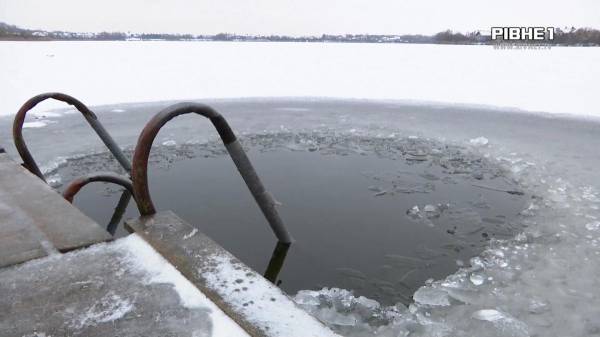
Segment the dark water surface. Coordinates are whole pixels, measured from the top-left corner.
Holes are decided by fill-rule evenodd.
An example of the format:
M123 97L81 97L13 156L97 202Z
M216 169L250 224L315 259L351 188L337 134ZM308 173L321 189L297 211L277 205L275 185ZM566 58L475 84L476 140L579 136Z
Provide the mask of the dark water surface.
M413 292L429 278L440 279L456 270L471 257L478 255L493 238L510 238L520 229L511 224L531 196L525 194L509 175L485 159L462 148L419 138L366 138L357 136L321 133L303 134L282 133L241 137L251 159L266 186L280 203L279 210L296 241L286 253L282 268L275 281L290 294L302 289L319 289L326 286L344 288L386 304L409 302ZM222 145L216 142L161 146L152 151L150 175L151 192L157 209L173 211L211 237L247 264L261 272L266 270L276 245L276 240ZM101 224L108 224L121 192L111 185L91 184L76 196L75 205ZM106 152L68 161L58 172L65 182L76 176L99 170L115 169L114 162ZM125 218L138 217L133 200L125 213ZM272 278L278 271L276 267L268 272ZM115 235L125 235L120 225Z

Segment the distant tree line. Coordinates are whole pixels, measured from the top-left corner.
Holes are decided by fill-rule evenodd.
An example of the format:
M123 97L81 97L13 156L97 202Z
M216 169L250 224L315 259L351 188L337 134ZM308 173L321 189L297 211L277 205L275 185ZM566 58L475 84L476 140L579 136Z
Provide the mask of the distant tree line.
M354 43L426 43L449 44L488 44L492 43L490 36L477 31L467 33L455 32L451 30L440 32L432 36L426 35L392 35L358 34L335 35L325 34L318 36L311 36L297 37L281 35L243 35L224 33L213 35L169 34L152 33L136 34L120 32L82 33L59 31L50 31L23 29L16 26L0 22L0 40L48 40L114 41L137 40L195 41L263 41L286 42L347 42ZM559 45L600 46L600 30L589 28L572 28L566 29L555 28L554 40L544 42Z

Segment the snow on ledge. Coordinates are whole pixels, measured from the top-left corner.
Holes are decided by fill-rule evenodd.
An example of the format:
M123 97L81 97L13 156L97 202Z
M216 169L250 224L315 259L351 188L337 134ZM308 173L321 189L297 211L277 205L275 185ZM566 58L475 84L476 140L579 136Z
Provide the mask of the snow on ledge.
M143 239L136 234L132 234L127 237L119 240L115 243L120 245L128 253L125 259L131 264L132 268L142 271L149 276L144 281L150 284L157 283L168 284L172 284L174 290L178 293L181 304L185 307L190 308L207 308L211 311L210 318L211 316L213 326L212 335L216 337L240 337L249 336L247 332L240 327L228 316L203 294L172 265L157 252Z

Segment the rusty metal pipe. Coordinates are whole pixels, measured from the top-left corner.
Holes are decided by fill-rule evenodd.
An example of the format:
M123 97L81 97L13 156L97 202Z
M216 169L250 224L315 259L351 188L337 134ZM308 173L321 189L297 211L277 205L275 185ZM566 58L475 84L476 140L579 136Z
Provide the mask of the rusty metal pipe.
M123 176L109 172L97 172L81 177L77 178L71 182L63 192L63 197L72 204L75 195L86 185L93 182L106 182L116 184L121 186L125 188L129 193L133 193L133 186L131 180Z
M265 189L248 158L226 120L216 111L207 105L196 103L180 103L165 108L153 117L146 125L142 131L138 140L133 157L132 166L132 175L134 194L141 215L150 215L157 212L150 196L147 171L150 151L154 140L162 126L172 119L180 115L191 113L196 113L209 119L215 127L237 168L261 210L279 241L290 244L293 240L280 217L275 207L275 202L272 197Z
M119 163L127 172L131 172L131 165L129 161L122 152L120 148L108 133L92 111L85 105L74 97L60 93L45 93L33 97L26 102L19 110L16 115L13 124L13 139L18 152L24 162L24 166L31 172L41 179L46 181L36 162L33 158L23 138L22 129L27 112L34 108L39 103L48 99L54 99L72 105L79 110L90 125L96 132L108 149L115 157Z

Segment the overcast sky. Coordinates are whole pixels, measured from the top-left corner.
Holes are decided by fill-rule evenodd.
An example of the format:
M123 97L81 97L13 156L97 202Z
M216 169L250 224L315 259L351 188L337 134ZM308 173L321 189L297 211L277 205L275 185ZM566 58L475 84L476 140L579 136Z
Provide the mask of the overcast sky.
M492 26L568 26L600 28L600 0L505 0L501 1L467 0L236 0L0 0L0 21L28 28L85 32L114 31L208 34L220 33L310 35L326 33L338 34L351 33L380 33L391 34L422 33L429 34L450 28L457 31L488 30Z

